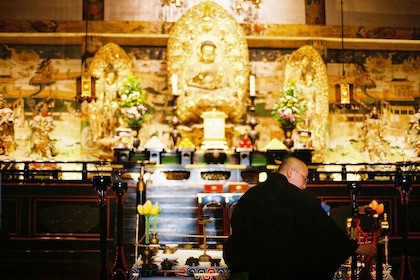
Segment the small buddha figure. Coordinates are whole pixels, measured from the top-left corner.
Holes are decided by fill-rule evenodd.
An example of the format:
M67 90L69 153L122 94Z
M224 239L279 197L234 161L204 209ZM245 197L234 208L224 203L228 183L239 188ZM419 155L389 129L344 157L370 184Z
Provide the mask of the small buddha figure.
M211 41L207 40L201 43L198 54L199 61L190 66L186 75L187 77L187 93L206 93L219 91L224 93L229 92L233 92L235 91L229 88L229 82L227 72L225 68L222 64L215 61L217 54L217 46Z
M50 159L57 155L58 152L54 144L50 138L49 133L55 129L55 125L53 119L49 114L48 109L46 104L43 104L38 115L37 115L29 122L29 126L32 132L31 135L31 152L43 157Z
M232 83L231 78L232 74L227 69L221 59L222 55L217 53L220 51L215 43L209 40L205 40L200 43L196 53L197 59L188 66L183 74L185 87L184 89L185 95L180 97L180 105L178 115L184 124L198 123L202 122L201 113L214 110L226 113L228 122L236 122L243 114L243 102L238 96L238 89Z
M13 112L10 108L6 107L6 100L0 92L0 155L8 155L12 151L15 146L14 135L14 116Z

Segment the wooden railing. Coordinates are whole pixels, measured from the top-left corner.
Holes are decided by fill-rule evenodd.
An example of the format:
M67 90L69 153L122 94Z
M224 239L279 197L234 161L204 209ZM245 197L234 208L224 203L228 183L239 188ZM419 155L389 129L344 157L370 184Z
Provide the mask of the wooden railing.
M140 167L145 162L99 162L63 161L0 161L0 170L4 180L25 182L26 181L82 181L86 182L91 180L93 176L100 175L111 176L113 172L118 172L134 174L139 171ZM420 162L403 162L399 163L312 163L308 164L310 184L346 181L395 182L399 175L404 174L413 178L413 182L420 181ZM146 163L146 170L153 173L156 170L165 171L172 174L173 179L168 177L171 175L166 175L170 181L183 180L189 180L194 172L199 169L202 175L201 180L212 180L212 176L222 178L228 182L230 174L239 172L241 177L236 179L241 181L256 180L260 172L272 172L277 169L277 165L251 166L236 164L188 164L184 165L172 164L152 164ZM184 176L191 176L185 179Z

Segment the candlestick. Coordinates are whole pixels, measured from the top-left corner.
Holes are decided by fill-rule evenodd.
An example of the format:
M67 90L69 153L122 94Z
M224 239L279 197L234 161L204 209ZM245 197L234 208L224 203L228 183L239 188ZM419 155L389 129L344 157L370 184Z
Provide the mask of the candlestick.
M178 95L178 78L177 74L172 74L171 78L172 90L172 94L175 95L173 96Z
M403 280L414 280L413 271L411 265L411 259L409 253L408 255L409 248L408 244L409 238L408 230L409 226L409 218L410 218L408 205L409 201L409 196L412 190L412 174L406 174L406 169L410 169L412 167L406 165L403 163L398 167L396 175L396 189L399 191L400 197L402 215L400 215L402 228L401 233L402 254L401 259L401 263L397 278L394 279Z
M247 124L251 126L251 130L248 133L248 138L250 139L253 146L253 149L255 149L256 143L259 138L259 132L255 130L255 128L259 123L259 122L255 117L255 109L256 111L255 104L255 100L256 96L254 95L253 97L252 95L250 96L251 100L251 105L249 109L250 114L250 118Z
M178 95L174 95L173 98L173 117L171 122L173 129L170 134L170 135L172 142L172 147L175 151L177 148L178 144L181 139L181 134L177 127L179 124L180 123L178 118L177 115L177 101Z
M206 225L211 223L210 217L207 215L202 215L200 219L199 217L198 223L203 226L203 250L204 250L203 254L199 256L199 262L210 262L211 258L206 252L207 246Z
M354 182L349 182L347 186L347 188L350 194L351 200L351 206L352 216L350 225L350 238L353 240L357 240L358 236L357 227L357 225L360 221L358 210L357 197L360 193L361 186L360 183ZM357 254L353 253L351 257L351 280L355 280L358 279L358 275Z
M250 75L250 79L249 77L250 81L249 81L250 83L250 96L255 96L255 75Z
M127 182L122 182L122 171L119 169L118 174L114 174L114 178L113 189L117 196L117 244L115 249L116 255L115 254L114 264L111 271L112 280L128 279L129 272L129 268L126 263L125 258L125 253L123 244L123 210L124 198L126 194L128 186Z
M107 266L108 266L107 255L107 229L108 225L107 220L107 192L109 191L111 184L111 176L105 176L99 175L101 176L94 176L92 179L93 185L96 191L99 196L99 201L100 207L99 211L100 221L100 247L101 263L99 279L102 280L106 280L110 278L110 275Z
M145 171L146 164L147 164L151 163L148 161L143 161L139 162L140 166L139 171L139 176L137 184L136 193L136 205L142 205L145 203L146 199L146 189L147 185L146 181L144 177L146 170ZM145 219L141 218L137 210L136 212L136 216L135 245L135 261L137 261L139 245L139 236L143 236L145 233Z

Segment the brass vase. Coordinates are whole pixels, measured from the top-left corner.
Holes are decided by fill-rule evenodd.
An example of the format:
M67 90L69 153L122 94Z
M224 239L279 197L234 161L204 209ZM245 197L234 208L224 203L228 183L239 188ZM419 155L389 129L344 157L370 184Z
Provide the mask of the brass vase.
M150 244L159 244L159 238L157 238L157 234L158 233L155 232L151 233Z
M291 149L294 145L294 140L292 139L292 135L294 128L295 127L282 127L283 131L284 131L285 137L283 141L283 144L289 149Z
M132 131L133 139L133 146L136 150L140 145L140 140L139 135L141 127L140 125L134 125L129 127Z

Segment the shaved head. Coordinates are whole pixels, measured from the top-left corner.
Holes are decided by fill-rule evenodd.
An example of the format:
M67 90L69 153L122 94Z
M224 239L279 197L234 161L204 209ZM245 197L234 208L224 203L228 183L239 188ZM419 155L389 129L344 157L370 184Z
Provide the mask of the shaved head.
M293 184L299 188L302 189L306 188L306 183L308 175L308 169L305 163L299 159L294 157L288 157L283 161L279 167L278 172L279 173L285 176L291 184Z

